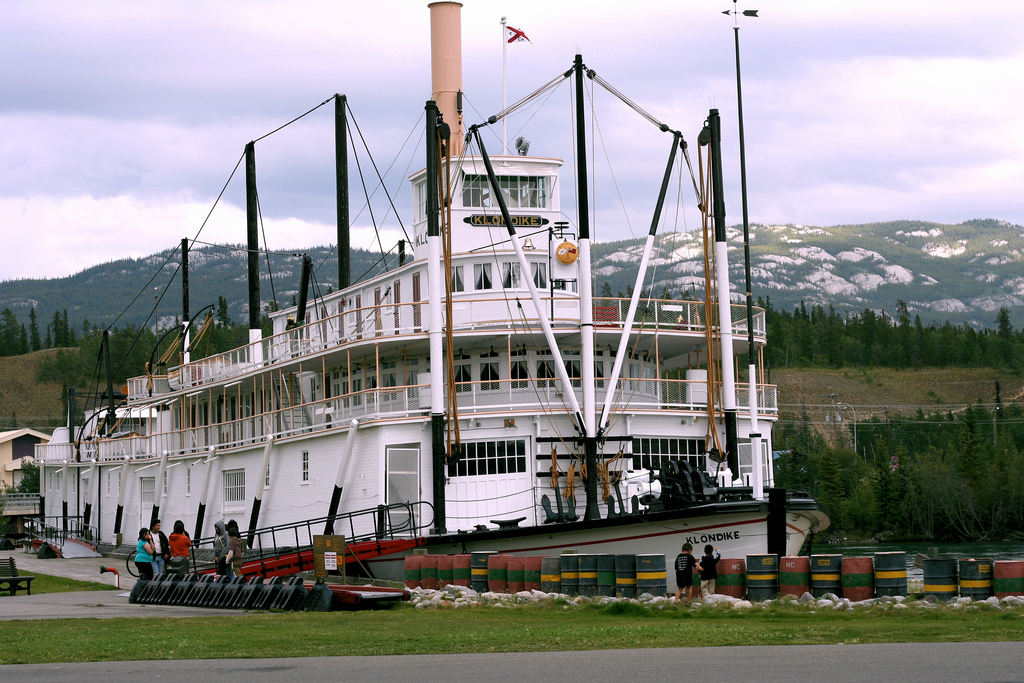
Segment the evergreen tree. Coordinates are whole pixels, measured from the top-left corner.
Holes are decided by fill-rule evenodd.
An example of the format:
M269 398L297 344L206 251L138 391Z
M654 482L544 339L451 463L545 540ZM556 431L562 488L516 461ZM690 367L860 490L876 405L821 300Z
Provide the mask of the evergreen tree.
M37 317L35 307L30 310L29 321L29 346L31 351L34 352L39 351L42 347Z

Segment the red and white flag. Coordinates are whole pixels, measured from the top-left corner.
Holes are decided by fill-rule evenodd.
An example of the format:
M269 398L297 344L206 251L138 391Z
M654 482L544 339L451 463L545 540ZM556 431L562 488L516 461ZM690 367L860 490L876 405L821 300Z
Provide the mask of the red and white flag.
M506 25L506 38L508 43L521 42L528 42L532 43L523 30L511 27Z

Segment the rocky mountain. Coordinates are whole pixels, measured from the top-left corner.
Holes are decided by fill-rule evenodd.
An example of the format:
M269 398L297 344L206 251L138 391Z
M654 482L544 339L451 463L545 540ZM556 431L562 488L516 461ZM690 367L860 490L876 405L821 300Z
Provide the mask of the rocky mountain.
M1008 307L1014 327L1024 327L1024 227L988 218L951 225L910 221L826 227L751 224L751 273L754 298L769 299L775 308L790 309L801 304L831 306L841 313L869 309L895 315L898 300L905 302L911 315L919 315L923 321L994 327L997 309ZM71 322L105 326L119 317L117 324L142 325L155 307L163 328L172 323L180 308L180 285L176 273L179 257L169 250L143 258L112 261L61 279L0 281L0 309L9 308L25 323L33 305L42 326L57 312L66 309ZM205 305L216 305L219 295L227 298L229 315L236 321L247 320L246 253L240 248L203 247L190 252L190 299L193 316ZM644 288L660 297L666 289L673 298L703 296L703 234L699 231L660 235ZM594 244L595 295L627 293L634 282L643 239ZM287 307L297 289L302 257L297 254L274 254L261 262L261 294ZM728 228L732 299L741 302L745 288L741 226ZM336 281L337 261L331 247L305 249L314 261L319 292L326 293ZM351 269L353 280L378 272L384 265L380 254L354 249ZM387 265L394 266L398 257L390 254Z

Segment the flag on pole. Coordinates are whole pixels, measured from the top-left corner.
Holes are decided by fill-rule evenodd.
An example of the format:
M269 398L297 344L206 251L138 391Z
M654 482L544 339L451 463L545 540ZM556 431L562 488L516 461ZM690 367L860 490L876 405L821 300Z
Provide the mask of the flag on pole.
M522 42L524 41L532 43L523 30L511 27L506 25L506 37L508 43Z

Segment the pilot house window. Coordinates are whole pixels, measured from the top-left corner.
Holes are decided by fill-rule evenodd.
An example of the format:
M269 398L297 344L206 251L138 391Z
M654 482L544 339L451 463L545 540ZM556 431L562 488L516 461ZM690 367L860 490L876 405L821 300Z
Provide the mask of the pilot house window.
M499 176L497 179L508 209L533 208L547 208L547 194L548 178L527 176ZM497 203L493 199L489 182L485 175L472 175L466 174L463 183L463 206L468 207L496 207Z

